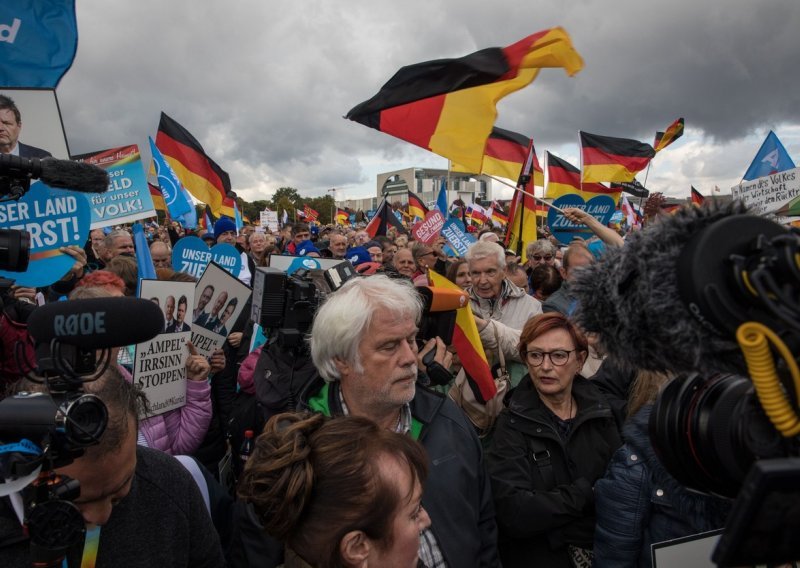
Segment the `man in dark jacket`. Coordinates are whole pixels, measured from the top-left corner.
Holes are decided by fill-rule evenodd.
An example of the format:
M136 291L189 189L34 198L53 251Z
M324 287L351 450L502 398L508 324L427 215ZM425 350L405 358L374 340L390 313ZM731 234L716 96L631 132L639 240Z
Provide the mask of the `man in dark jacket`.
M351 280L329 297L316 314L311 335L311 355L321 379L311 383L300 397L302 407L329 415L355 415L369 418L388 429L407 434L420 441L428 453L430 469L421 503L432 519L432 526L421 534L420 559L430 568L437 566L499 566L496 544L497 532L489 482L485 470L480 442L462 412L446 397L416 384L418 352L416 342L417 327L421 314L420 298L410 283L378 275ZM442 356L444 344L436 340Z

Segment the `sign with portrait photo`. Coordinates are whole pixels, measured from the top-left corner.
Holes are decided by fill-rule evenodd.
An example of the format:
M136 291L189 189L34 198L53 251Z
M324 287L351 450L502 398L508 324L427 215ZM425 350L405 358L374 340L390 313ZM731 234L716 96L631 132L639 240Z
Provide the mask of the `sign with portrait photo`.
M133 382L144 391L148 399L150 413L157 415L184 406L186 402L186 361L190 354L187 345L192 336L190 322L191 308L194 304L195 283L149 280L142 280L139 297L156 302L165 313L165 330L151 340L136 345L133 373Z
M196 285L195 292L196 301L190 314L192 325L191 340L201 355L210 356L216 349L221 348L251 295L251 289L218 265L211 262Z

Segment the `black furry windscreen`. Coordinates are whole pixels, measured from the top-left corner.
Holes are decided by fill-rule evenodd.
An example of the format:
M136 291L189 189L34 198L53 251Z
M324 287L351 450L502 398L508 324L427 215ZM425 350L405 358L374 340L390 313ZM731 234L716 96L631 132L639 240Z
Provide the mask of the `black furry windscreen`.
M701 207L685 206L671 215L661 215L642 230L629 235L622 248L609 248L600 260L579 272L571 288L580 301L576 319L585 331L598 333L602 347L622 368L680 372L721 372L746 373L746 368L735 338L714 335L698 323L681 299L678 287L677 263L682 251L691 238L704 228L728 216L747 213L745 206L738 201L723 205L705 204Z

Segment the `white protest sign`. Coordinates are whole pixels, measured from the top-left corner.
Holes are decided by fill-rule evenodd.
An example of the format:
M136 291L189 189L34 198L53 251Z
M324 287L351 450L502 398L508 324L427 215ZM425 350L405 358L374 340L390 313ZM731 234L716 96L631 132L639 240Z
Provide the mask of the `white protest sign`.
M786 207L794 200L800 196L800 168L793 169L745 182L731 188L733 199L742 200L754 214L765 216L779 214L778 212Z
M260 222L261 226L271 231L275 231L279 230L278 215L277 211L273 211L265 210L260 213Z
M136 345L133 375L134 384L143 389L149 401L149 410L151 414L161 414L186 405L186 361L189 355L187 344L191 338L191 328L188 322L191 307L194 303L195 283L148 280L142 280L141 285L140 298L154 300L165 312L165 331L151 340Z
M191 341L199 353L205 356L211 356L214 351L222 346L250 296L251 289L215 263L210 263L195 287L196 303L189 319L192 323Z

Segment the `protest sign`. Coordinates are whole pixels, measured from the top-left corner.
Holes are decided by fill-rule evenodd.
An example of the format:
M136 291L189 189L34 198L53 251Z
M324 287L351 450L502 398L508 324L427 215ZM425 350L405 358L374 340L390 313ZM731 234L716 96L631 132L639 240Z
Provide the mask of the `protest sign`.
M426 213L424 220L413 227L412 232L416 240L428 245L432 244L438 237L445 222L443 214L437 210L431 210Z
M772 215L800 215L800 208L793 207L793 202L800 197L800 167L782 172L773 174L740 184L731 188L733 199L743 201L753 214L765 216ZM780 222L789 222L788 218L776 219Z
M278 219L278 215L277 211L273 211L265 210L260 213L260 225L266 230L270 232L278 231L279 227Z
M232 274L238 276L241 269L241 256L234 246L226 243L219 243L210 248L200 237L190 236L179 239L174 246L172 257L172 265L176 271L187 273L197 278L201 277L209 263L213 261Z
M441 230L440 234L444 236L450 246L459 256L465 255L470 245L476 242L475 238L466 233L461 222L456 219L451 217L444 224Z
M608 225L615 210L615 204L613 199L605 194L594 197L587 202L579 195L573 194L566 194L554 200L553 205L548 212L548 224L553 235L563 244L568 244L576 237L587 239L595 235L589 228L581 224L575 224L568 220L561 212L556 209L573 208L581 209L599 220L602 225Z
M65 190L53 189L42 182L35 182L19 201L7 201L0 203L0 229L24 230L30 234L30 264L25 272L0 271L0 277L14 279L19 286L34 287L47 286L57 281L65 275L75 262L74 258L59 251L60 247L75 245L83 246L88 236L90 215L88 202L83 194Z
M10 97L14 102L20 112L22 125L19 134L18 144L19 156L23 158L42 157L42 153L49 154L58 159L69 159L69 152L55 90L51 89L17 89L4 87L0 90L0 94ZM3 59L0 58L0 67Z
M196 304L191 314L192 328L191 340L201 355L210 356L216 349L221 347L231 331L232 327L241 313L251 294L250 288L212 261L208 266L195 287Z
M191 328L188 322L191 307L194 303L195 283L148 280L142 280L139 297L155 301L165 312L165 331L152 339L136 345L133 372L133 382L147 394L151 414L161 414L186 405L186 361L189 355L187 344L191 338Z
M107 192L90 196L91 212L91 229L126 223L145 218L155 217L156 213L145 175L138 146L134 144L127 146L74 156L73 160L101 167L107 171L109 178L109 188Z

